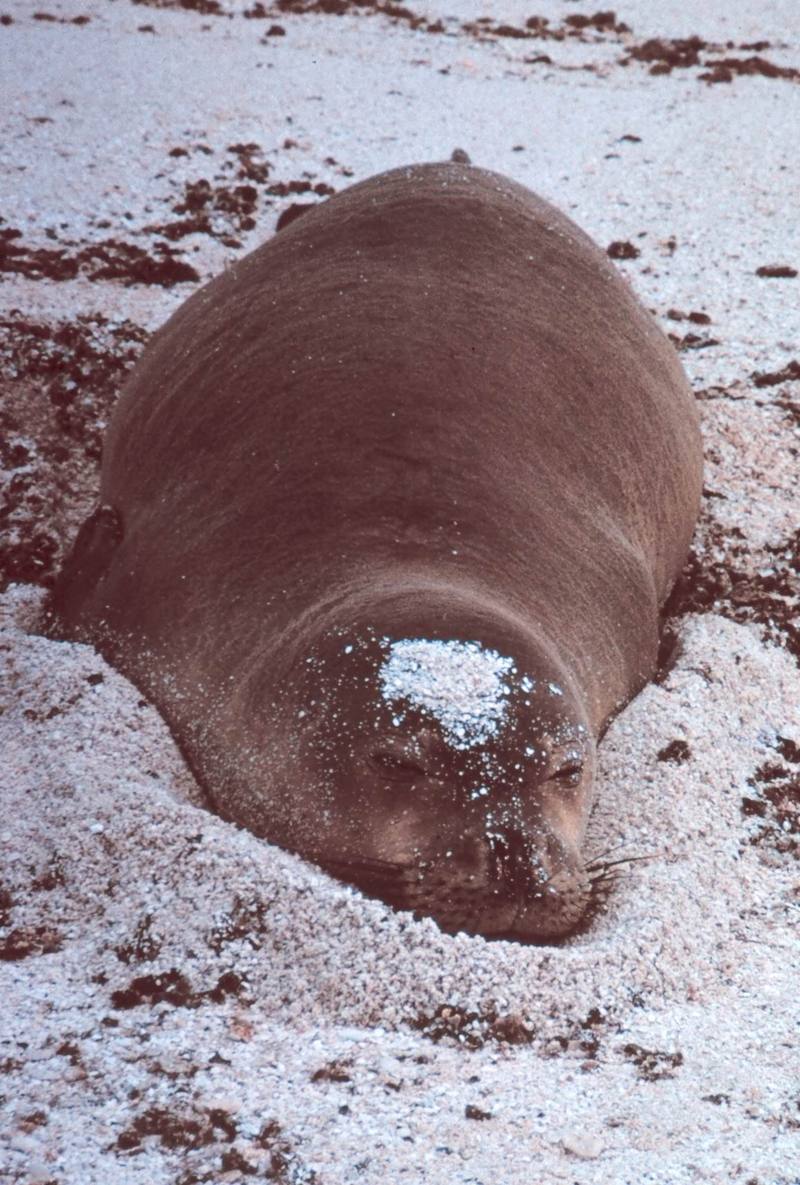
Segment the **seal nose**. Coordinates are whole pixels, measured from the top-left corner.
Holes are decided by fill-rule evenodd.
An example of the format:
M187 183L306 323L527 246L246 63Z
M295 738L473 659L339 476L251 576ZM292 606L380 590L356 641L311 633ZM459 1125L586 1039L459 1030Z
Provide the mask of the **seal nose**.
M551 941L567 935L577 927L586 913L590 900L590 884L582 863L579 850L572 847L557 835L548 831L542 837L542 842L536 847L530 871L528 890L523 899L523 905L514 923L514 936L533 941Z
M535 884L544 885L551 883L555 878L580 866L579 852L571 850L561 837L549 829L543 827L529 847L529 877Z
M515 829L487 835L492 880L497 896L502 900L515 904L515 918L508 928L508 936L529 941L553 940L568 933L576 927L586 911L589 900L589 887L577 849L573 850L556 834L542 826L541 831L527 836Z
M530 897L531 893L549 884L557 877L577 867L579 861L556 836L545 830L532 836L511 826L496 830L486 831L471 829L462 833L457 842L451 842L443 854L445 862L463 874L469 874L471 881L491 886L495 893L500 892L506 900L518 897Z

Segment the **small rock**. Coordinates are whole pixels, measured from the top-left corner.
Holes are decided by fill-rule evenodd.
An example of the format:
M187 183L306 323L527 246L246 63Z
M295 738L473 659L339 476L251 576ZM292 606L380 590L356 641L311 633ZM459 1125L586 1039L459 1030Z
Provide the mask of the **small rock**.
M594 1159L600 1156L604 1149L603 1141L598 1136L581 1132L567 1132L562 1137L561 1143L566 1152L582 1159Z
M203 1099L203 1106L210 1111L219 1111L224 1113L233 1115L238 1113L241 1109L241 1101L234 1097L226 1095L209 1095Z

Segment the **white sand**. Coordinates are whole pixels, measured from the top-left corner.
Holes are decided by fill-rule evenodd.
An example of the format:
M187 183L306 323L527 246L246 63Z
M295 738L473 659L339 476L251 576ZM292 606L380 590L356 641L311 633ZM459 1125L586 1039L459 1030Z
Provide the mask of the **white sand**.
M563 948L532 948L440 934L432 922L415 923L206 813L159 716L91 650L37 637L38 591L17 587L5 594L0 638L3 886L9 896L2 983L0 1180L65 1185L260 1180L326 1185L407 1181L447 1185L711 1183L794 1185L800 1180L800 867L775 828L754 844L773 815L742 815L742 798L764 801L755 773L767 764L800 778L800 670L791 652L763 640L761 629L710 614L683 619L683 651L665 683L648 687L610 729L601 751L600 798L590 848L652 858L630 867L591 932ZM48 246L47 226L79 244L108 235L149 245L133 231L167 218L183 180L216 175L229 144L256 140L273 166L270 181L312 177L335 187L405 161L447 157L456 145L552 198L601 243L629 238L642 252L622 267L670 332L711 334L720 344L681 355L697 391L719 385L702 403L709 465L700 549L740 529L740 568L765 572L798 524L798 424L780 403L800 399L800 383L755 388L748 376L800 358L800 280L756 279L759 264L800 264L796 194L800 83L756 76L707 88L694 68L652 77L644 64L617 65L626 38L581 42L477 41L456 28L478 14L519 25L535 11L557 23L587 4L426 0L415 12L455 16L450 37L424 34L374 15L275 17L287 34L259 44L267 22L77 0L44 6L58 16L92 15L86 27L33 20L31 5L15 0L0 34L12 53L0 162L12 181L3 216L33 245ZM616 10L639 42L656 35L784 42L762 56L800 69L796 3L730 0L712 13L638 0ZM46 321L98 311L154 328L191 289L5 277L0 301ZM239 252L199 234L177 243L205 276ZM260 208L247 247L268 235L285 200ZM666 319L670 307L710 313L709 327ZM168 158L169 148L202 141L215 155ZM689 746L685 761L657 757L675 739ZM524 65L523 59L547 52L555 65ZM557 68L596 62L601 73Z

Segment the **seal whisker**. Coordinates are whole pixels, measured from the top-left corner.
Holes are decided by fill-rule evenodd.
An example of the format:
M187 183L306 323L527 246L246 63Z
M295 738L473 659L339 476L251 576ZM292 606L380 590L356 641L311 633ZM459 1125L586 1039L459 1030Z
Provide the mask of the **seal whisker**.
M590 874L596 870L604 870L623 865L627 865L638 862L648 862L659 858L659 853L654 853L646 855L623 857L613 861L600 861L596 859L586 863L583 870Z
M594 853L587 856L586 866L596 863L605 862L609 856L625 847L628 841L624 840L603 851Z
M378 869L363 865L356 861L334 862L327 860L319 863L324 870L337 879L363 886L373 886L376 890L381 886L398 885L407 879L407 869L402 866L389 866L383 869Z
M323 870L336 879L348 884L353 885L369 895L389 899L390 903L396 906L400 903L400 896L408 886L408 875L411 870L410 865L372 860L336 860L327 858L317 861Z
M587 879L593 881L604 877L626 875L626 868L622 865L614 865L603 868L599 868L587 873Z
M625 879L624 873L614 873L604 877L598 878L590 883L589 890L589 912L606 903L615 887Z
M605 858L624 847L627 841L624 840L603 851L595 853L592 855L587 857L587 863L599 861Z
M318 863L333 867L357 867L366 871L384 872L401 871L408 869L411 865L405 862L380 860L376 858L345 858L340 860L326 855L320 854L312 858Z
M623 873L610 873L603 875L599 875L590 879L590 892L594 893L608 886L612 886L625 878Z

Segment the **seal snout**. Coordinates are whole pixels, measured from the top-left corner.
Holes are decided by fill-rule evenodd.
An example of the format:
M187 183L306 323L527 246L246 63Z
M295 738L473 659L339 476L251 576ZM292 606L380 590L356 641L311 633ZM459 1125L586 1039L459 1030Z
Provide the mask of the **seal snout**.
M509 830L464 834L457 843L417 862L413 873L403 878L402 889L393 902L396 907L430 915L445 932L464 932L521 941L552 941L567 935L579 924L590 902L590 888L578 852L571 852L555 835L542 836L539 849L521 831Z
M524 941L552 941L566 936L577 927L587 910L590 899L590 885L577 849L573 850L555 834L548 831L533 841L520 837L512 854L504 882L513 898L515 906L514 916L502 937Z

